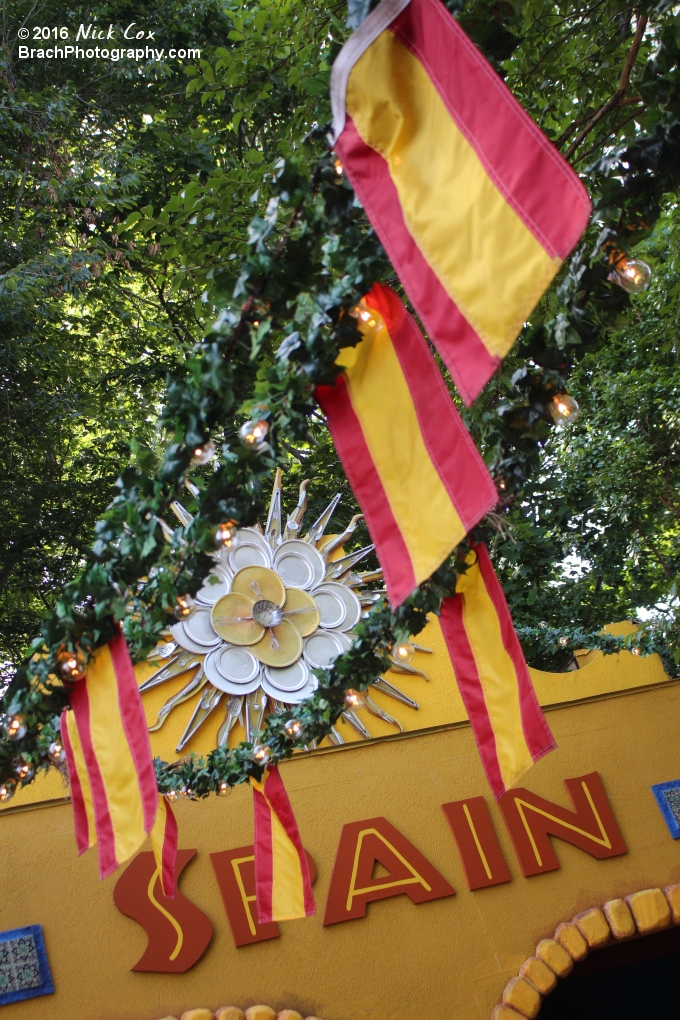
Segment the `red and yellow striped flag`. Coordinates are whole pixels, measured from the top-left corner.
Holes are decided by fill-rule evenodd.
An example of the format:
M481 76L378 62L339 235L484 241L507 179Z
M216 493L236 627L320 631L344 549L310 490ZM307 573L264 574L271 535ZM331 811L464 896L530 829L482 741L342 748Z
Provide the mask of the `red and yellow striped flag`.
M556 744L540 707L502 589L494 570L485 544L473 546L468 558L469 566L465 574L460 576L455 595L443 601L440 621L458 684L472 727L486 774L496 798L501 796L541 757L555 748Z
M266 770L262 781L250 780L254 796L254 843L257 907L258 919L260 923L301 918L314 915L316 911L307 859L292 808L277 767L273 766Z
M384 285L376 284L362 303L363 312L357 321L365 339L355 347L342 349L336 363L346 368L333 385L317 387L316 396L326 415L334 444L362 511L382 568L391 605L396 607L435 570L497 500L495 486L454 405L424 337L396 294Z
M99 853L100 877L106 877L138 850L153 829L155 835L154 848L161 863L159 870L166 896L174 893L174 859L177 840L175 823L169 806L162 803L159 812L159 797L145 717L133 668L123 635L119 635L94 654L83 679L75 684L70 695L71 711L63 710L61 721L62 740L66 752L74 813L76 839L79 855L97 842Z
M383 0L345 45L334 63L331 86L335 149L420 318L468 404L474 400L514 342L528 316L584 230L591 208L587 193L575 173L514 98L508 89L439 0Z

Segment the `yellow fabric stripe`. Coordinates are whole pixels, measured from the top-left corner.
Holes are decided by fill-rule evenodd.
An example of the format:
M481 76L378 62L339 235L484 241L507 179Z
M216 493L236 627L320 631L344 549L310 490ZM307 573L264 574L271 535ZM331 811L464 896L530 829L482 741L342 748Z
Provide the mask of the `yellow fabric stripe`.
M476 562L459 579L456 590L463 594L463 624L469 640L479 675L484 698L494 735L500 771L506 788L512 786L533 763L522 727L517 676L511 659L503 644L499 619L482 577L479 567Z
M81 788L88 825L89 838L88 847L94 846L97 840L92 793L74 712L69 711L66 715L67 728L73 754L74 762Z
M346 368L346 379L351 400L374 464L382 482L391 511L409 549L416 585L427 579L465 535L465 529L433 464L423 440L411 394L386 326L379 314L372 309L378 329L359 323L364 339L357 347L341 349L336 362Z
M423 66L390 31L384 31L357 61L350 75L345 104L363 141L383 156L397 191L405 221L424 258L492 355L502 357L507 353L539 297L562 265L560 260L551 258L505 199L487 173L476 152L457 127Z
M272 887L272 915L274 922L306 917L302 875L298 853L267 798L266 797L271 814L272 836L272 870L273 874Z
M143 810L137 772L123 726L118 699L117 686L113 664L107 645L97 653L87 670L87 687L90 710L90 728L93 745L104 783L109 809L113 824L116 856L119 863L125 861L137 851L145 839Z

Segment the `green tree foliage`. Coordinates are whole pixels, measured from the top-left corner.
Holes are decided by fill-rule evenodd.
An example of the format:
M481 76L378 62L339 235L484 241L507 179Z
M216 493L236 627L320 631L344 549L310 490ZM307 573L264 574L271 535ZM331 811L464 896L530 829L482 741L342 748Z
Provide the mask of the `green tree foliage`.
M203 471L207 510L253 520L275 455L287 462L289 500L302 477L313 477L313 507L342 487L346 517L353 506L323 423L313 416L312 383L328 379L337 346L358 339L341 312L378 277L391 279L391 269L325 146L330 65L347 32L345 4L218 0L164 0L143 12L123 2L62 5L14 0L4 19L0 113L3 201L0 222L0 354L3 384L2 628L4 656L16 664L65 584L88 559L93 526L114 493L114 480L133 452L114 516L136 507L127 524L136 527L155 499L162 506L187 467L186 448L204 439L219 418L222 472ZM661 605L673 616L677 556L675 463L678 219L675 203L680 171L679 13L665 2L642 10L609 0L578 4L476 0L449 5L531 114L580 171L595 203L595 216L583 243L535 313L514 351L465 419L502 486L493 550L518 623L596 630L605 622ZM200 47L201 57L190 61L18 59L18 30L24 26L67 24L73 39L80 23L122 28L142 18L156 48ZM233 433L267 395L274 423L293 433L252 466L248 491L235 494L234 481L249 463ZM607 279L612 241L622 252L638 245L655 269L653 289L632 301ZM583 407L578 425L557 434L546 417L547 402L568 385ZM130 564L153 564L162 542L151 523L138 542L118 549ZM541 644L537 633L525 639L536 664L559 666L567 655ZM98 532L102 550L115 532ZM366 10L355 4L355 24Z

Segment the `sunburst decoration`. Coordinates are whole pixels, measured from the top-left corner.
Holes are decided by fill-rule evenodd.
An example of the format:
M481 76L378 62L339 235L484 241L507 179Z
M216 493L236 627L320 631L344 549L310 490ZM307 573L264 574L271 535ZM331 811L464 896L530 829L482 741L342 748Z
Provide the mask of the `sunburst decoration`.
M298 704L314 693L319 683L312 670L327 668L338 655L350 648L355 626L369 607L384 597L385 589L369 587L383 577L380 569L357 572L356 568L375 548L370 544L344 556L344 544L351 538L362 515L355 515L341 534L326 536L326 530L341 497L337 493L306 534L300 538L305 509L308 480L301 483L298 503L283 525L281 471L277 471L265 527L242 528L214 555L215 565L197 593L191 613L170 629L172 639L156 649L152 657L166 663L140 685L142 693L188 670L195 672L187 684L164 704L149 731L159 730L175 707L200 694L193 713L176 749L180 752L227 695L226 715L217 732L217 747L226 746L231 729L241 719L247 739L261 727L266 711L283 711L286 705ZM408 665L416 646L406 643L393 650L393 670L424 675ZM377 678L374 687L383 693L416 710L419 705L384 678ZM368 694L363 705L369 712L402 730L401 723L378 706ZM342 717L365 740L372 735L351 706ZM184 525L191 523L192 517L180 503L173 503L175 512ZM344 743L336 728L329 733L332 743Z

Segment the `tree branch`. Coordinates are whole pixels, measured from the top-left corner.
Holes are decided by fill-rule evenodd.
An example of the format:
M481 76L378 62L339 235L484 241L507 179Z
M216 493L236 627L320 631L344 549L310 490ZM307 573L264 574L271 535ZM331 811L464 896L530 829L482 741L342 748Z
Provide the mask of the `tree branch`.
M619 105L629 85L632 69L638 54L648 19L646 15L640 15L637 24L633 41L624 65L617 90L593 115L571 144L565 154L565 158L569 160L581 143L585 139L592 129L610 110Z

